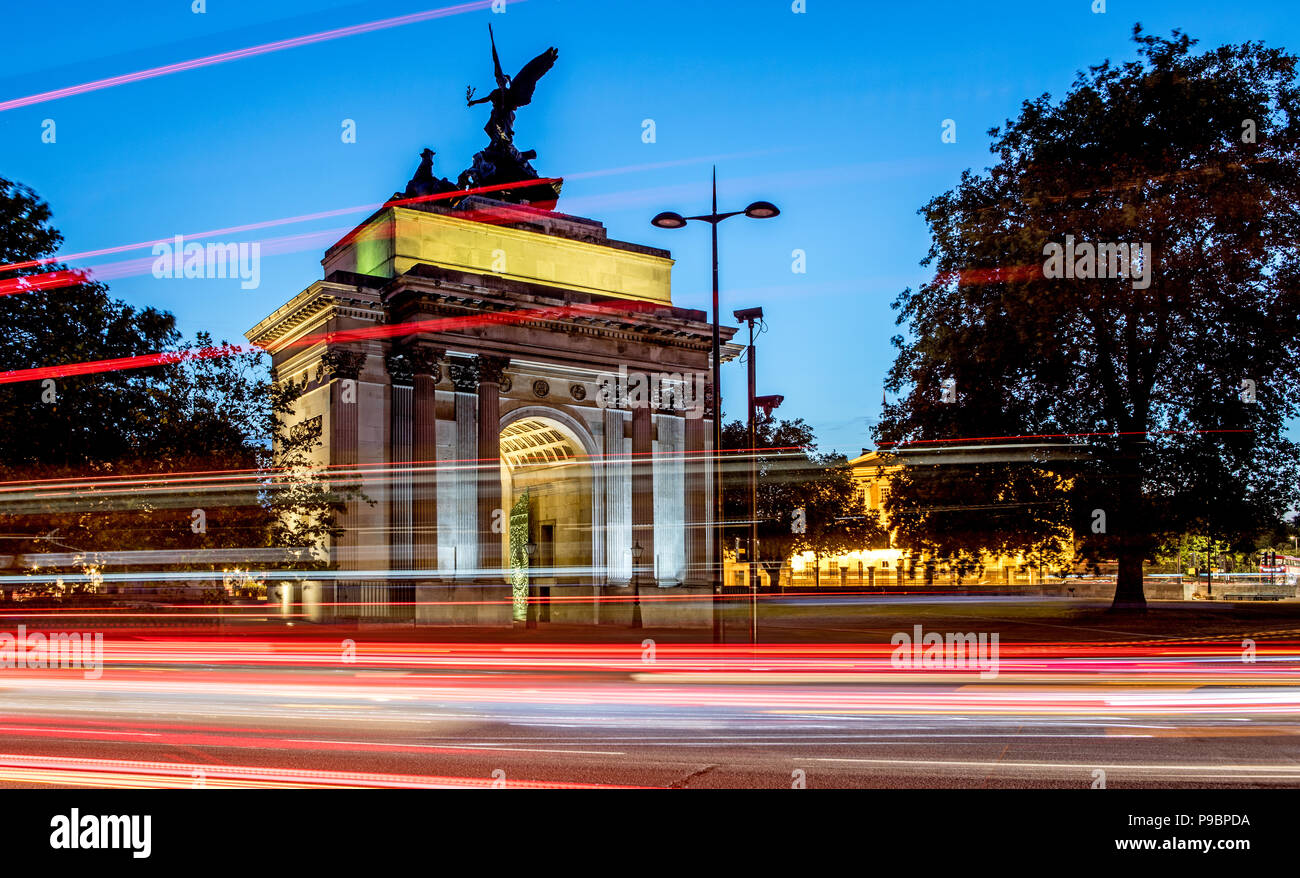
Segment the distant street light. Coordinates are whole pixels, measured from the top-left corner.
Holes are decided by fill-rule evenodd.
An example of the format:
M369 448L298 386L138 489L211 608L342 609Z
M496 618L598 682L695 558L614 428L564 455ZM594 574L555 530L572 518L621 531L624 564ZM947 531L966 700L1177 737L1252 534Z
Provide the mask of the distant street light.
M713 573L713 642L722 642L720 606L723 569L723 544L724 538L722 489L720 473L722 400L720 378L719 270L717 227L722 220L742 214L755 219L775 218L781 211L773 204L766 201L753 202L742 211L717 212L716 166L713 171L711 214L687 217L672 211L659 212L651 221L654 226L664 229L681 229L691 220L709 223L712 231L712 327L713 417L714 489L714 519L716 531L714 542Z
M639 598L640 560L645 551L638 540L630 549L633 561L632 582L633 587L632 628L637 629L642 628L642 618Z

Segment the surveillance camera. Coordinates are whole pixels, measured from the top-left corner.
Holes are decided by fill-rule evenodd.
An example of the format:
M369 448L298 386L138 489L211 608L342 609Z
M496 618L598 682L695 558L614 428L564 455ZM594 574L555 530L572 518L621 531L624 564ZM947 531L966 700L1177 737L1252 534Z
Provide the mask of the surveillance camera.
M736 320L741 321L761 320L763 317L763 311L761 307L755 308L741 309L733 312Z

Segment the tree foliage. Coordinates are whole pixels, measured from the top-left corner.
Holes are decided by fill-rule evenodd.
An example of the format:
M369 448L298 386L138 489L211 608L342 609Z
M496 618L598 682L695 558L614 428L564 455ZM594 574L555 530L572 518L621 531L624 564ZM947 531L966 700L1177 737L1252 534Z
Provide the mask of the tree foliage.
M837 454L818 454L812 428L800 419L779 421L760 415L756 422L757 506L759 557L776 586L782 569L794 555L810 551L819 556L885 546L889 542L877 514L867 509L846 458ZM727 529L729 541L740 538L742 545L747 538L749 517L749 455L739 453L723 459L724 510L727 522L741 522ZM735 420L723 425L723 449L742 450L751 448L747 425Z
M1141 566L1159 544L1184 531L1242 540L1277 521L1297 497L1297 447L1285 434L1300 401L1300 129L1295 57L1255 42L1194 54L1194 41L1177 31L1167 40L1134 29L1137 59L1089 67L1058 102L1045 95L1023 104L1018 118L990 131L996 164L983 176L965 172L956 188L931 200L921 211L931 229L933 280L898 297L899 323L908 326L887 386L906 395L887 410L876 436L887 443L1069 434L1091 461L1067 467L1045 462L1028 474L1014 466L992 467L973 476L962 502L971 510L997 506L999 514L986 516L989 537L1017 530L1031 543L1048 538L1057 524L1069 524L1081 557L1118 559L1117 607L1144 607ZM1140 290L1128 279L1047 278L1043 269L1046 245L1074 240L1151 244L1151 285ZM1035 521L1044 493L1058 476L1065 484L1069 508ZM904 484L891 496L890 516L926 505L925 492ZM956 380L957 402L944 403L939 387L946 378ZM1098 509L1105 514L1105 529L1095 527Z
M7 489L0 503L0 556L8 556L10 566L36 573L29 562L35 555L74 557L83 569L100 569L95 553L124 549L162 552L138 569L208 569L315 565L327 537L336 532L335 517L356 488L333 486L318 476L319 427L288 428L288 417L306 382L272 382L263 353L215 343L204 333L186 345L171 314L151 308L138 309L111 297L106 286L87 278L70 286L0 296L0 373L167 352L177 353L176 360L146 367L0 383L0 475ZM50 208L25 187L0 178L0 264L14 266L0 275L11 279L67 269L61 264L40 262L56 252L63 239L50 225ZM201 561L192 552L209 549L255 550L277 548L303 550L278 559L249 551L250 562ZM194 510L203 510L203 528L196 527Z

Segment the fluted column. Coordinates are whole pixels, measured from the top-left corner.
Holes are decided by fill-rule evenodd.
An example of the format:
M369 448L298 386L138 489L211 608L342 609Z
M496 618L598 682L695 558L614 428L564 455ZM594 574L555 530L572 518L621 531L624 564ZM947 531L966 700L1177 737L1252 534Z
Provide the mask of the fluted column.
M414 566L412 530L412 398L413 372L409 357L403 353L392 353L385 359L390 379L390 404L391 422L389 458L391 465L391 487L389 495L389 549L390 569L397 571L410 571Z
M456 570L470 570L478 565L477 465L477 413L478 369L474 359L454 358L448 361L448 371L454 386L455 446L455 462L451 471L454 484L455 537L453 543Z
M503 578L502 561L502 533L508 532L506 513L502 508L500 465L500 385L509 360L504 357L481 355L475 358L478 372L478 451L477 456L479 471L477 505L479 524L479 566L486 580ZM500 530L494 530L494 525L500 525Z
M690 585L704 585L709 583L707 556L708 536L708 491L707 462L705 458L705 437L709 428L705 419L688 417L685 421L685 466L684 483L686 519L686 583Z
M604 506L604 536L606 543L606 579L609 584L626 584L631 572L627 568L631 543L629 532L630 512L630 473L625 440L626 413L616 408L604 408L602 429L604 461L601 470L604 482L605 499Z
M641 557L634 574L639 574L642 584L656 585L654 525L653 442L653 412L648 405L637 405L632 408L632 505L633 545L639 544L642 548Z
M357 482L359 407L359 377L366 358L365 352L339 347L330 347L322 354L317 370L317 380L328 380L330 397L328 451L331 487L337 489ZM359 542L356 530L356 500L349 502L337 516L336 523L341 530L332 542L332 558L336 570L355 570L359 568L358 557ZM354 582L338 580L334 589L324 588L321 597L322 604L350 603L359 596L352 594ZM336 614L341 611L336 607L331 612Z
M412 487L412 524L413 562L416 568L423 572L422 579L434 578L438 569L437 447L436 386L441 376L437 361L444 352L419 345L409 352L413 375L412 398L412 454L414 463Z

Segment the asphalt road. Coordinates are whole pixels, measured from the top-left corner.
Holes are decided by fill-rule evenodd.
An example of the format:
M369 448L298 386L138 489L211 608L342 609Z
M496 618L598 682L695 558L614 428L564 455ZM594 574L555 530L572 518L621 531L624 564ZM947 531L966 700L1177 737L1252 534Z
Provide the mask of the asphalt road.
M1300 653L1280 649L1247 665L1230 654L1128 647L1119 655L1094 647L1085 655L1046 655L1030 650L1004 656L996 679L983 679L973 670L901 670L890 665L888 649L869 652L808 646L777 654L711 653L708 647L661 648L651 663L635 649L501 645L360 644L350 664L330 654L334 646L258 642L241 646L171 640L107 645L104 673L94 680L75 670L0 670L0 784L7 786L380 786L627 785L649 787L1077 787L1227 787L1300 786Z

